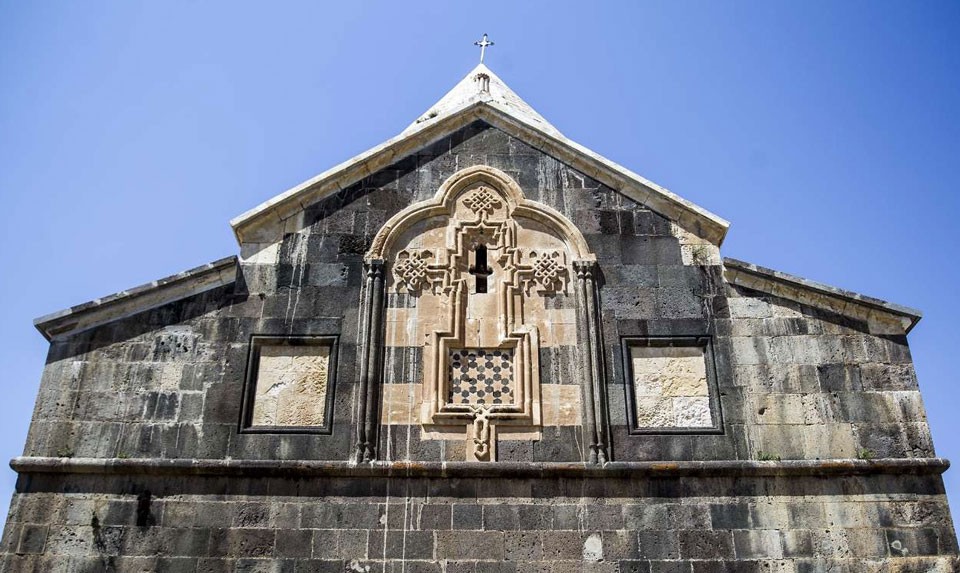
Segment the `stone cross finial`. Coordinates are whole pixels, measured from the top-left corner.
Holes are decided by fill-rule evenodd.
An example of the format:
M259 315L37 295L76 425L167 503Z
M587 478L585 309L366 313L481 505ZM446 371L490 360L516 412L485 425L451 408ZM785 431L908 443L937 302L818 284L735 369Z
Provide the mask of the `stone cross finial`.
M473 43L475 46L479 46L481 48L480 57L480 63L483 63L485 52L486 47L494 45L494 42L488 41L488 35L484 32L482 40Z

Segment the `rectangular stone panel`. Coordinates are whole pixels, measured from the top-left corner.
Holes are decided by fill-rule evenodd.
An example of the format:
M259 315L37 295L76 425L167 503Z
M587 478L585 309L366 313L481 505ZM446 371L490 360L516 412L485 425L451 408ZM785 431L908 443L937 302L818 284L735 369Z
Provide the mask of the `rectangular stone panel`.
M716 382L708 337L680 337L673 338L624 339L624 349L628 418L632 433L658 433L719 431L721 427L719 422L718 401L715 394Z
M336 363L337 337L298 336L284 337L254 336L251 341L241 431L250 432L307 432L326 433L330 431Z

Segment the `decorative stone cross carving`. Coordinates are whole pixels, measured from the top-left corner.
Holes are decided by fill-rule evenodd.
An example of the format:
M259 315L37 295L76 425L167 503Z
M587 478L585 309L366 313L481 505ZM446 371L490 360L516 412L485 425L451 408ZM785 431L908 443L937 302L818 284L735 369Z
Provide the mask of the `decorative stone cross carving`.
M385 259L387 291L410 295L401 306L388 308L386 347L419 347L423 354L423 374L417 394L423 439L464 440L467 461L496 461L498 440L538 440L542 427L542 416L539 356L543 328L550 345L576 346L582 337L568 326L566 307L555 306L567 297L581 299L573 281L572 262L595 260L581 234L571 222L548 206L525 199L518 185L504 173L482 165L461 170L446 181L433 199L413 205L390 219L374 239L366 260ZM365 416L373 420L376 404L365 407ZM371 344L370 357L376 357L377 349ZM591 452L597 450L591 433Z
M401 249L393 262L394 283L399 290L438 297L437 306L444 316L429 337L424 356L429 362L429 390L422 421L428 427L446 427L468 423L473 426L467 437L467 456L472 461L491 461L496 458L496 426L504 424L532 427L539 431L539 331L536 320L524 313L528 298L565 291L569 273L566 255L558 238L533 233L548 249L521 246L519 236L532 233L519 225L501 191L486 185L477 185L462 192L451 205L442 244L433 239L429 249Z

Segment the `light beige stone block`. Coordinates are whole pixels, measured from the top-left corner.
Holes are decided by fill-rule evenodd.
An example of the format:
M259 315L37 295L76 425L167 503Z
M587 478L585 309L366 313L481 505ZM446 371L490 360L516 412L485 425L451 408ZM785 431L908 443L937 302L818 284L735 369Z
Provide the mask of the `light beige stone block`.
M241 245L241 252L240 257L242 263L249 264L276 264L279 259L280 242L272 243L245 243Z
M701 347L654 347L634 346L630 348L633 381L638 427L661 428L712 427L712 418L704 352Z
M285 345L265 345L260 348L260 354L252 420L252 426L321 426L325 421L329 357L330 348L322 345L291 346Z
M577 328L575 323L559 322L552 322L544 324L541 330L541 347L545 348L561 346L575 346L577 342Z
M675 425L678 427L712 427L712 420L709 402L709 398L705 397L679 397L673 399L673 408L676 416Z
M668 398L663 398L651 396L637 396L637 426L644 428L667 428L676 427L676 416L673 407L673 400Z
M849 424L823 424L825 425L802 426L802 439L801 439L804 457L808 459L855 458L859 450L858 443L854 435L853 427Z
M178 389L182 376L184 365L182 362L171 362L164 364L160 373L160 390L165 391L173 391Z
M579 385L545 384L541 386L542 412L543 426L578 426L582 424L581 417L581 389Z
M381 413L381 422L385 425L408 425L419 424L419 415L421 384L383 384L382 389L382 395L383 405Z
M768 351L765 338L752 336L737 336L729 338L732 345L732 359L736 365L746 365L763 364L768 362Z
M697 266L701 266L720 265L723 261L718 248L712 245L702 244L687 245L681 244L680 248L681 256L681 260L684 265Z
M731 319L758 319L769 318L774 315L774 311L771 305L765 301L758 298L736 297L732 297L727 299Z

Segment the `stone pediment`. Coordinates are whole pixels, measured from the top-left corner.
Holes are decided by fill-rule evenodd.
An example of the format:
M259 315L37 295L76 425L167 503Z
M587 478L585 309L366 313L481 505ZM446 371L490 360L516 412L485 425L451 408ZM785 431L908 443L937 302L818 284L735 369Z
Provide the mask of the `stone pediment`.
M273 198L232 220L231 224L239 243L273 242L281 237L286 225L305 208L410 155L476 121L482 121L561 161L657 212L694 234L718 246L722 243L729 226L727 221L565 137L512 91L494 74L481 63L425 114L397 136Z

